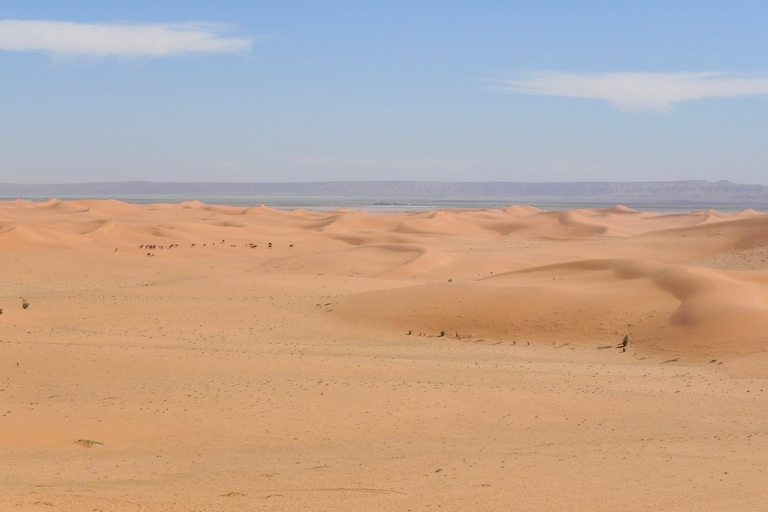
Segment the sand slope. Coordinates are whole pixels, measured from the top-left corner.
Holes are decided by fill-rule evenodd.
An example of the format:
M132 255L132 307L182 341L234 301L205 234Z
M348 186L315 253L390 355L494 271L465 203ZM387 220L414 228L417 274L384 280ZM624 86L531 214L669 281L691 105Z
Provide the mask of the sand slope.
M765 381L768 366L768 216L751 210L732 215L709 211L664 216L621 207L551 212L529 207L380 214L342 209L325 213L207 205L196 201L174 204L137 205L111 201L38 202L0 202L0 468L0 510L427 510L752 510L766 502L764 463L768 448ZM627 333L631 340L627 353L614 348Z

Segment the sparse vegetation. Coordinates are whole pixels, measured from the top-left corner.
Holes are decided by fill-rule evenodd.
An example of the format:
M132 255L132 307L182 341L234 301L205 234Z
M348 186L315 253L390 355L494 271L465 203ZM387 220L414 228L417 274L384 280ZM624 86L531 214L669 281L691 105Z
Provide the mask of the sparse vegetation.
M83 446L90 448L96 445L103 445L103 443L97 441L86 439L78 439L78 440L74 442Z
M25 298L21 297L22 303L22 308L26 310L29 306L30 305L28 301Z

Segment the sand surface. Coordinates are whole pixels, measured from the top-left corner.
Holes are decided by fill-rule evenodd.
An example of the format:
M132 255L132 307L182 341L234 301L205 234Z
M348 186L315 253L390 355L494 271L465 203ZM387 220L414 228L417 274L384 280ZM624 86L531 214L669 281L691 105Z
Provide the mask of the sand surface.
M497 210L375 214L343 209L327 213L210 206L199 203L134 205L113 201L50 201L0 203L0 502L0 511L359 511L363 510L658 511L767 510L768 478L768 216L752 211L726 215L713 211L663 216L622 208L551 212L518 206ZM631 338L626 353L615 347L626 334Z

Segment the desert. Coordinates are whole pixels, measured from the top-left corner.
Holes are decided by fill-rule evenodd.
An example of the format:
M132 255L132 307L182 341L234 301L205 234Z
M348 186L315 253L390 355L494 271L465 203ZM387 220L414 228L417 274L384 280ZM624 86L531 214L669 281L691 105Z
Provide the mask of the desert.
M208 205L194 200L175 204L133 204L112 200L1 201L0 205L0 511L127 511L358 510L665 511L759 510L765 508L768 450L768 215L750 209L734 214L708 210L662 214L622 207L546 211L532 207L376 213L360 210L318 211Z

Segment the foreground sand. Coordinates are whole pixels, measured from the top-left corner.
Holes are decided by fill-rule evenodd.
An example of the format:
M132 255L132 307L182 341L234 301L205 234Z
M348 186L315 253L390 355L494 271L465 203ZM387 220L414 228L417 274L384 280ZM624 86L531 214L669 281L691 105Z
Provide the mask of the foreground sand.
M0 511L395 510L594 510L615 511L763 510L768 499L768 415L768 216L751 211L730 215L708 212L661 216L622 208L552 213L520 206L502 210L377 214L341 210L329 213L207 206L194 202L171 205L130 205L114 201L28 202L0 203L0 494ZM632 340L625 354L614 347L627 333Z

